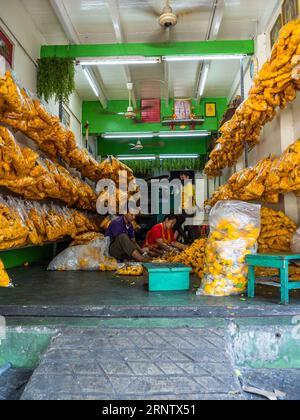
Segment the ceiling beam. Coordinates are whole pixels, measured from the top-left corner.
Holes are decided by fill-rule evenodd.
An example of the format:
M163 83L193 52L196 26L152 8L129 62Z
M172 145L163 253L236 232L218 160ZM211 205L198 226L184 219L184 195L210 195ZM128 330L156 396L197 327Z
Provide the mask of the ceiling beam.
M50 3L60 23L64 30L65 34L67 37L69 42L73 44L80 44L80 40L77 32L66 9L62 0L50 0Z
M94 71L92 67L90 69L95 78L96 79L99 90L99 100L103 108L103 109L107 109L108 105L108 101L106 96L104 92L105 92L105 90L104 85L102 77L98 68L94 69Z
M215 0L212 9L211 17L206 37L206 41L216 41L219 33L224 14L225 4L225 0ZM204 63L199 65L198 73L196 81L196 98L198 102L201 99L200 94L200 88L204 81L204 77L206 77ZM210 63L207 63L207 65L210 69Z
M79 37L69 15L66 9L62 0L50 0L50 3L60 23L64 30L69 42L76 45L81 44L80 38ZM94 76L96 78L99 90L99 100L103 108L106 109L107 107L107 101L106 96L104 90L104 84L99 71L96 74L92 69L91 72Z
M115 34L116 38L118 44L122 44L125 42L125 38L121 20L118 2L115 0L108 0L107 4L111 17L113 24ZM128 65L124 65L125 77L126 75L127 82L131 82L134 84L129 66ZM136 96L135 88L133 88L132 95L132 101L135 108L137 107Z
M217 40L215 41L185 42L177 42L166 45L165 43L156 45L144 43L112 44L97 44L91 45L87 44L75 45L47 45L41 47L41 57L71 57L75 59L83 58L112 57L120 56L124 57L129 56L140 56L151 57L193 55L207 55L242 54L252 56L255 51L255 45L254 40Z

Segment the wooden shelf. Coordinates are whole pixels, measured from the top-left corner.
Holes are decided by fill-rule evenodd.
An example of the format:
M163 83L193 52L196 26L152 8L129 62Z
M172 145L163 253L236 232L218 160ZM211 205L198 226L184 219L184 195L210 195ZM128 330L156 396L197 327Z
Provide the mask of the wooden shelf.
M162 121L162 125L165 126L178 126L186 124L187 125L203 125L204 121L205 123L205 118L203 117L199 117L201 118L191 119L187 119L181 120L175 119L163 119Z

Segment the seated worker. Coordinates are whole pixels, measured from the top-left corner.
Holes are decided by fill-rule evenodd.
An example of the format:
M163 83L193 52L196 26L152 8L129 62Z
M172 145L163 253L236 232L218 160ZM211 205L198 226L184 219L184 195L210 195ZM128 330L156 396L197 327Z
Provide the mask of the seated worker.
M176 216L170 215L165 217L163 223L155 225L148 233L147 236L145 246L151 249L156 248L169 252L175 249L182 251L188 247L176 241L173 230L177 220Z
M139 262L150 262L150 259L143 254L148 250L144 250L140 248L135 239L134 229L132 224L135 220L136 216L129 213L125 215L118 218L111 223L106 233L106 236L110 237L111 242L109 250L110 255L119 261L130 260L135 260Z

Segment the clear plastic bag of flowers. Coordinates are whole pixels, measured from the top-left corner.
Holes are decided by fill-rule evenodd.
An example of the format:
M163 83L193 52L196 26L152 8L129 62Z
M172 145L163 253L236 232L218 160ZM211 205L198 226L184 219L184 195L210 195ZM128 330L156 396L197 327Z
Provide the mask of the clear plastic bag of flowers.
M200 294L208 296L226 296L242 294L246 291L247 285L248 270L246 262L246 255L257 252L257 242L260 232L260 210L262 206L239 201L219 201L212 210L210 216L210 225L211 231L206 250L204 273L204 277Z

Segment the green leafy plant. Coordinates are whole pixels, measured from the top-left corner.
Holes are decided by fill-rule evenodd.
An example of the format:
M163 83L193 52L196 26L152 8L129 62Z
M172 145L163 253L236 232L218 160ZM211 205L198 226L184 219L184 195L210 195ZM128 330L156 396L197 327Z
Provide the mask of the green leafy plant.
M143 160L129 161L125 161L126 165L132 169L136 176L152 176L155 170L176 171L186 170L195 171L203 171L206 161L206 156L201 156L197 159L170 159L158 160L160 159L152 160Z
M75 64L73 59L69 58L58 58L54 57L52 58L43 58L38 60L37 88L38 96L45 99L47 102L53 98L58 102L61 101L68 103L70 96L75 91Z

